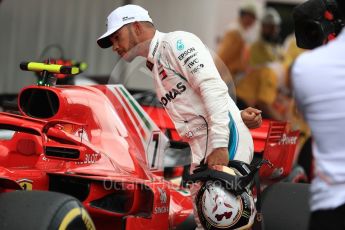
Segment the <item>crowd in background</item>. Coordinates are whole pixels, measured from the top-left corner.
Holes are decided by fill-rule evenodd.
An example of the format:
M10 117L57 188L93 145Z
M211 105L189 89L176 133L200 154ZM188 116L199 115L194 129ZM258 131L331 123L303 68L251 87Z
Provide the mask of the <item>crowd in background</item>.
M304 50L297 47L295 37L293 33L288 36L283 40L280 36L280 32L282 20L277 10L271 7L265 8L263 14L260 18L255 5L245 5L240 8L238 18L236 22L232 22L223 36L218 45L217 56L225 65L232 75L223 74L225 72L220 66L218 59L217 66L224 80L228 86L234 85L237 105L241 109L251 106L261 110L263 118L289 122L293 130L300 130L300 135L296 152L300 152L306 141L310 139L310 131L305 121L298 111L294 101L293 95L290 82L290 68L294 61ZM259 23L260 29L255 35L254 24Z

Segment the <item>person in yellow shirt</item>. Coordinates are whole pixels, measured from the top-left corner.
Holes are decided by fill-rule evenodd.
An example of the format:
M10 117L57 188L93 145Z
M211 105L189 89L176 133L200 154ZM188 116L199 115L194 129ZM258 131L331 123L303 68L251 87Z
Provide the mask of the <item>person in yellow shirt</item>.
M281 84L282 75L285 73L280 62L282 58L282 51L278 43L281 19L277 11L272 8L267 8L261 22L262 26L261 31L261 36L251 47L250 52L248 72L237 84L236 87L237 104L241 110L247 106L245 105L252 105L262 110L263 117L278 120L284 120L285 116L274 107L274 104L277 99L278 94L278 90Z
M255 67L268 64L267 63L278 61L282 58L282 50L279 44L279 38L281 19L279 13L273 8L267 8L263 17L261 21L261 35L259 39L250 47L250 51L249 64L251 67Z
M285 40L284 43L283 48L284 46L284 59L283 63L284 67L288 72L290 68L294 61L299 55L305 51L305 49L299 48L296 43L296 38L293 32L292 34L288 35Z
M218 62L216 62L217 67L223 79L227 83L232 82L232 77L237 78L243 74L245 70L248 63L248 53L250 42L253 36L253 27L256 21L257 15L256 9L254 5L245 5L240 8L238 22L231 24L220 43L218 49L217 54L220 59L225 65L227 69L232 74L221 74L224 72L221 68Z
M261 67L251 71L240 81L236 87L237 91L236 90L237 100L237 104L240 109L244 109L248 106L253 106L262 110L262 116L266 118L270 118L278 120L283 120L284 118L274 109L273 104L276 99L278 91L277 92L278 84L278 79L274 70L266 66Z

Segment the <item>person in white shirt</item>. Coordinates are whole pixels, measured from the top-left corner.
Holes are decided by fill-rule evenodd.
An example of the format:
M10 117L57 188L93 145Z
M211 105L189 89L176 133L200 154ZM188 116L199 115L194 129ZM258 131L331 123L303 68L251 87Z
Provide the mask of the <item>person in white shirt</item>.
M314 178L311 185L311 196L310 205L311 211L310 230L329 229L336 230L345 229L345 148L344 144L345 126L345 29L343 29L336 39L311 51L307 51L299 56L293 65L291 78L296 101L299 108L310 127L313 140L312 147L313 155L315 160L314 165ZM341 12L345 12L345 7L343 7ZM306 18L305 13L301 17ZM310 6L306 9L312 10ZM345 15L341 20L345 20ZM321 1L316 2L318 5ZM317 8L321 11L320 7Z
M218 72L208 49L196 35L187 32L179 31L168 33L162 33L156 30L147 11L138 5L125 5L114 10L107 18L107 32L96 41L101 48L112 47L115 52L128 62L132 61L135 57L140 56L147 58L147 66L152 71L157 95L173 122L180 136L184 138L190 145L192 153L192 165L199 165L202 160L210 166L221 165L228 165L229 159L238 160L250 163L253 157L253 142L248 128L255 128L261 125L261 111L251 108L240 111L228 94L227 86L222 80ZM195 195L197 191L191 192ZM196 218L199 227L198 219Z

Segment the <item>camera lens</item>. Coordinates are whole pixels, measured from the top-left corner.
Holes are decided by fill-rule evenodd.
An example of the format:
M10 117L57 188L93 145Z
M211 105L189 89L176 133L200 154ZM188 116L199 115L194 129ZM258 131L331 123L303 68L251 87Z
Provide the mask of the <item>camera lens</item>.
M306 20L304 21L297 21L295 24L296 35L297 45L302 48L309 49L310 49L314 48L323 44L325 37L325 32L322 25L317 21L311 20Z

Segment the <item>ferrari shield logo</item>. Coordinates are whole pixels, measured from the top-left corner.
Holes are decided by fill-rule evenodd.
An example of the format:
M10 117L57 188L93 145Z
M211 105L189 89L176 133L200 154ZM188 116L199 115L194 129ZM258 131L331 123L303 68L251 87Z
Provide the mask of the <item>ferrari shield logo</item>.
M167 201L167 196L165 190L164 190L160 188L158 188L158 190L160 194L160 200L162 204L165 204Z
M33 181L31 180L26 179L22 179L17 181L19 185L24 189L22 190L32 190L33 188L33 184L32 186Z

